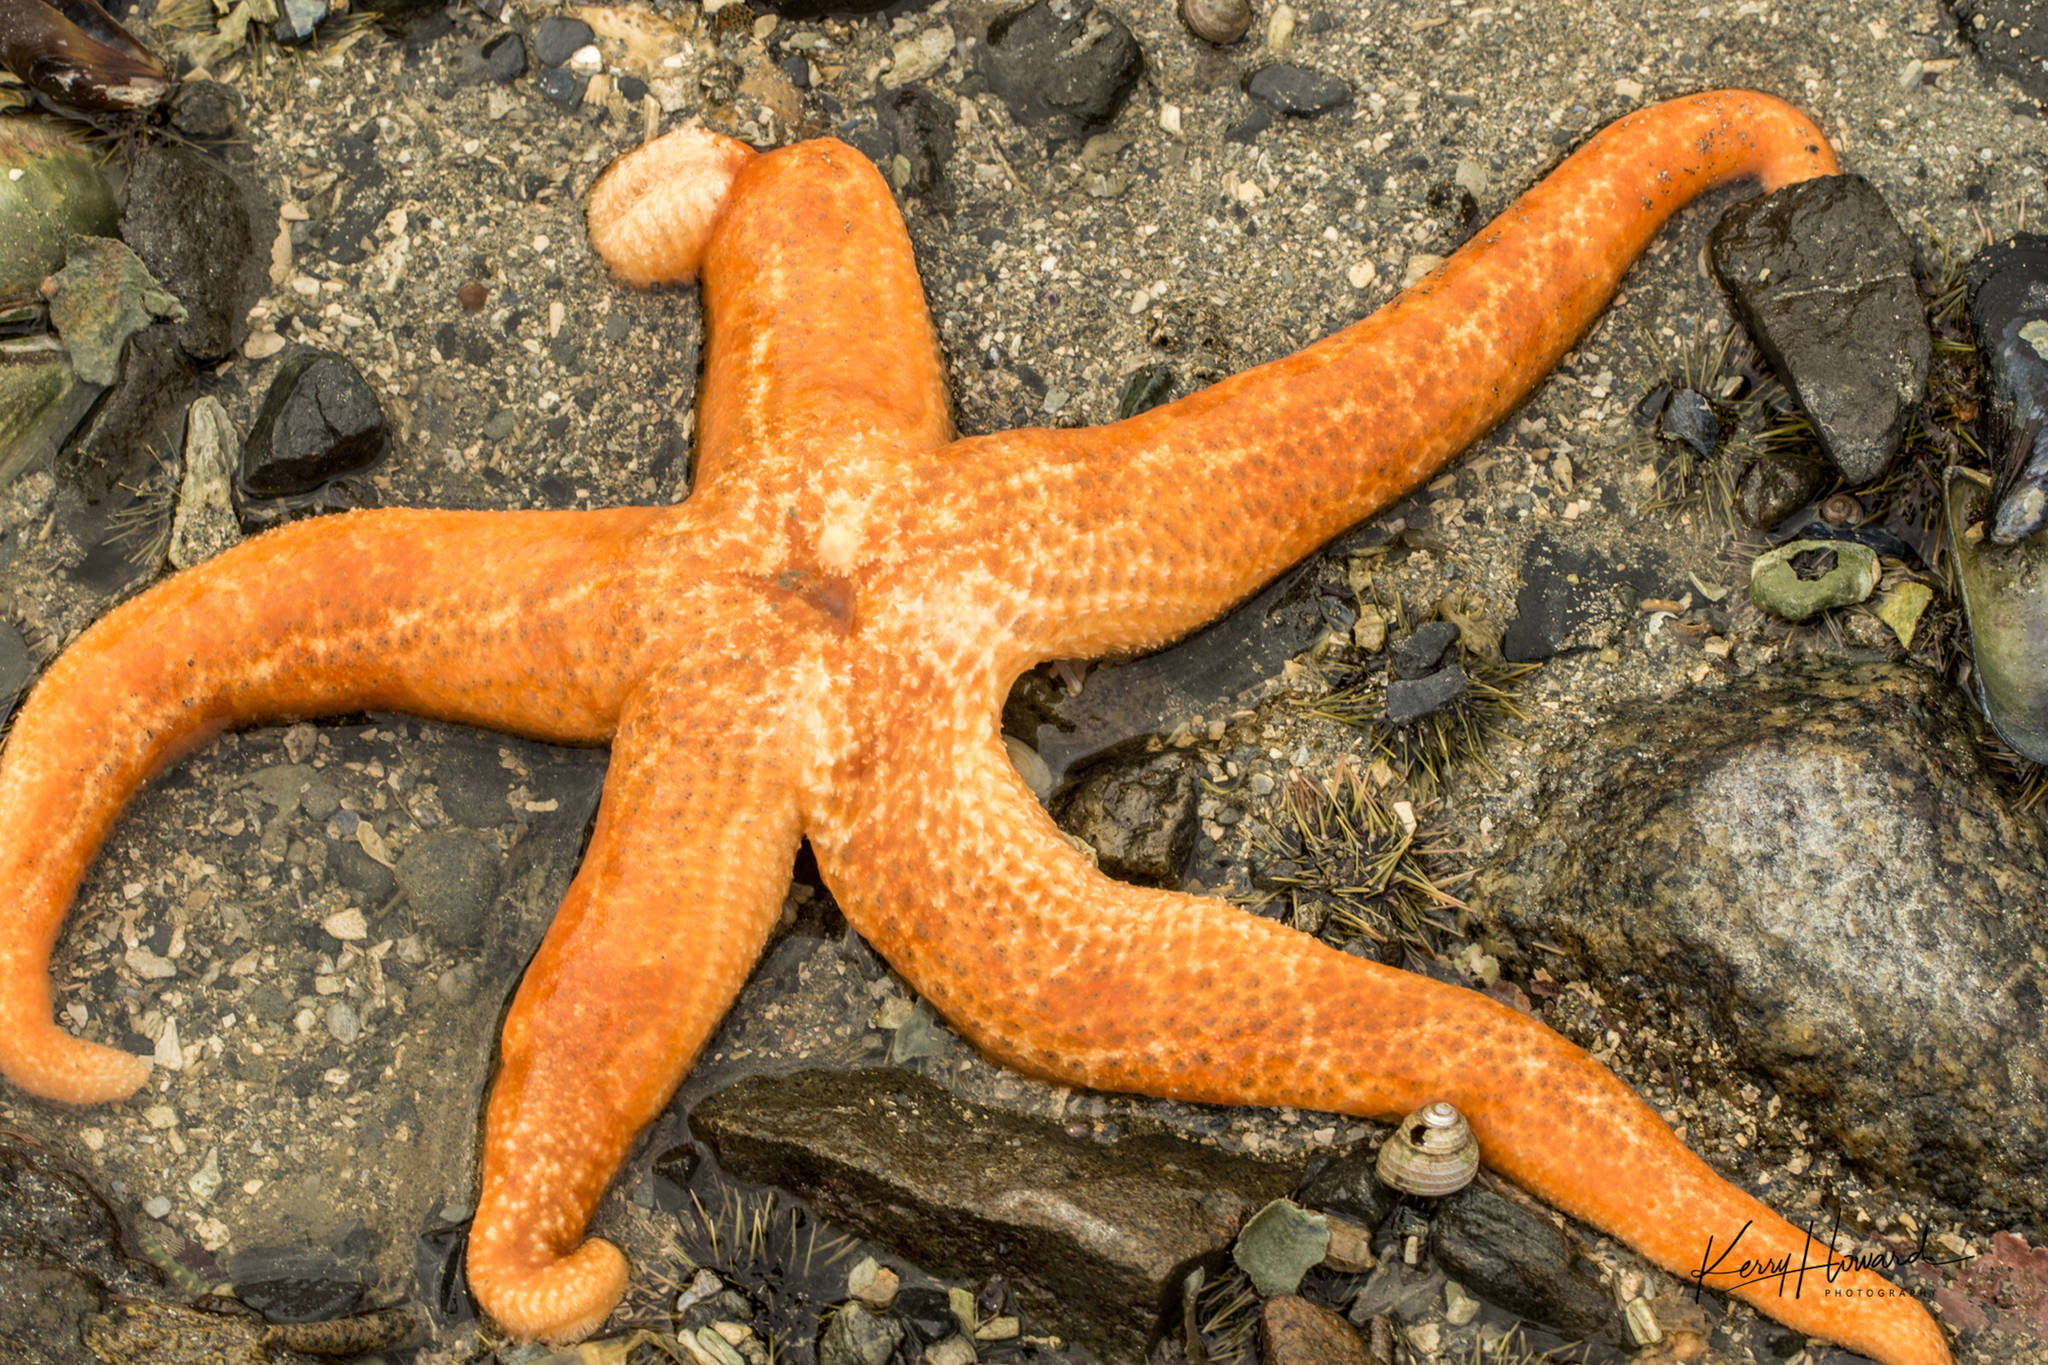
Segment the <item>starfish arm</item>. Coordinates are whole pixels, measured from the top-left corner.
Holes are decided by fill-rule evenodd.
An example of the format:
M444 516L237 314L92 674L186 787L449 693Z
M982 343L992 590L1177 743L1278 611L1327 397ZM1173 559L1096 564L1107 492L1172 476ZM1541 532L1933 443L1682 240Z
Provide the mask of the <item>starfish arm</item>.
M1813 122L1786 104L1761 94L1729 90L1657 104L1610 125L1496 218L1435 272L1368 318L1303 351L1235 376L1177 402L1099 429L1021 431L960 442L958 458L931 467L938 490L918 499L923 504L971 503L958 555L974 562L1033 565L1042 611L1020 625L1031 658L1087 656L1160 644L1204 622L1322 543L1413 489L1520 403L1591 324L1663 221L1700 193L1733 179L1758 178L1767 189L1836 170L1834 157Z
M19 714L0 762L0 1072L29 1093L77 1104L127 1096L147 1076L148 1060L70 1036L51 1019L48 958L78 882L122 805L155 769L230 725L363 709L405 710L568 741L595 742L609 736L624 688L624 648L583 623L627 610L607 587L606 562L618 544L670 513L646 508L599 513L472 513L393 511L347 514L300 522L250 541L150 589L106 615L54 663Z
M467 1276L478 1301L501 1326L519 1338L569 1343L593 1332L621 1297L628 1277L624 1257L607 1242L582 1237L588 1220L630 1140L664 1105L745 981L776 922L799 839L796 787L786 772L747 740L775 691L750 665L740 661L658 674L633 696L615 742L596 829L585 860L520 987L503 1029L500 1066L488 1104L480 1201L468 1244Z
M1065 842L1005 759L986 713L887 730L897 741L871 756L857 815L827 839L813 834L822 870L852 925L991 1058L1059 1082L1215 1103L1293 1106L1393 1119L1440 1098L1466 1113L1488 1165L1572 1215L1617 1236L1669 1271L1689 1278L1709 1263L1706 1287L1728 1290L1795 1329L1841 1342L1890 1365L1946 1365L1950 1358L1941 1330L1918 1304L1869 1272L1740 1283L1740 1261L1821 1264L1826 1250L1694 1156L1652 1109L1606 1069L1544 1025L1482 995L1341 954L1299 933L1214 900L1121 885L1099 874ZM1727 1261L1711 1264L1741 1234Z
M839 459L851 458L864 445L893 451L934 449L952 436L943 369L907 234L888 187L864 154L830 139L802 143L743 160L723 182L723 162L708 169L674 155L673 140L711 136L691 131L666 135L620 158L592 192L593 239L608 262L632 261L636 274L672 278L680 271L653 269L597 232L599 209L617 198L607 187L630 185L647 214L665 220L687 216L670 202L695 205L717 187L724 193L701 257L709 344L699 402L699 480L714 480L733 464L789 459L800 441L830 438Z

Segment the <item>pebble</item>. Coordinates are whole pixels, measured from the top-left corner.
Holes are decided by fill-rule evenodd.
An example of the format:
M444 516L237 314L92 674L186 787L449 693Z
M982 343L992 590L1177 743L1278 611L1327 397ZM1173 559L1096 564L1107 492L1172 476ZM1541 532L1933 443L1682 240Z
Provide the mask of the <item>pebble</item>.
M327 916L322 922L323 930L331 937L344 942L360 942L368 938L368 924L361 909L352 907Z
M436 979L436 993L447 1004L458 1007L467 1006L475 997L478 986L478 969L474 963L462 962L443 972Z
M1342 79L1285 63L1277 63L1260 68L1246 79L1244 86L1247 94L1281 114L1304 117L1320 114L1349 105L1352 100L1351 86Z
M479 432L485 439L495 443L502 442L513 433L516 421L514 413L509 408L498 408L486 419Z
M527 72L528 62L525 46L519 34L507 32L497 35L483 43L480 52L481 64L489 78L499 84L509 84Z
M924 1365L974 1365L978 1357L972 1342L964 1336L956 1334L926 1348L923 1357Z
M535 84L542 95L553 102L568 108L573 108L580 104L588 84L588 77L560 67L552 67L543 72Z
M1395 679L1387 685L1387 715L1389 720L1398 724L1410 722L1438 711L1462 698L1469 689L1469 680L1462 667L1455 663L1419 679Z
M581 19L563 16L550 16L534 26L531 36L534 58L542 67L560 67L580 50L594 43L595 33L591 26Z
M1340 1315L1292 1294L1270 1297L1260 1306L1259 1359L1265 1365L1372 1365L1364 1343L1355 1328Z
M892 1317L876 1313L859 1304L847 1304L833 1311L827 1319L818 1344L818 1365L886 1365L893 1360L904 1337L904 1327Z
M1401 679L1418 679L1437 670L1447 650L1460 640L1460 628L1453 622L1435 621L1423 624L1395 646L1391 658L1394 677Z
M482 309L488 300L488 289L480 282L472 280L462 285L458 292L458 302L465 311L474 313Z
M128 967L145 980L157 980L168 979L176 975L176 965L151 951L147 946L139 944L126 950L124 961Z
M328 0L280 0L277 18L273 27L273 34L279 43L289 45L308 42L313 37L316 26L327 16L329 9Z
M281 364L263 400L243 453L242 488L255 497L280 497L306 493L340 476L366 468L384 454L389 438L387 423L373 391L351 362L341 356L307 347L295 352Z
M170 1200L166 1197L160 1195L152 1197L144 1202L143 1209L146 1215L154 1219L161 1220L167 1217L172 1207Z
M1018 121L1038 127L1053 137L1081 137L1108 126L1122 109L1144 70L1143 52L1127 26L1107 9L1098 9L1086 0L1056 6L1049 0L996 18L989 28L979 64L987 80Z
M353 1043L361 1034L361 1022L355 1009L346 1001L336 1001L327 1008L325 1021L329 1034L343 1044Z
M242 108L242 98L234 88L216 81L187 79L180 82L171 94L167 107L172 126L189 138L216 139L228 136Z

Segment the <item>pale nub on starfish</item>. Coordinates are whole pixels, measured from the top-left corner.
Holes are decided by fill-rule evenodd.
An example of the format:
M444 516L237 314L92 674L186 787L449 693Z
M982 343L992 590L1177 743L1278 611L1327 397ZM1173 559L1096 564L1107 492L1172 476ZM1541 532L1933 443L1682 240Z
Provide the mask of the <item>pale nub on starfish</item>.
M1739 1233L1750 1263L1822 1261L1826 1249L1713 1172L1618 1078L1540 1023L1483 996L1354 958L1220 902L1111 882L1069 848L1009 765L997 733L1011 681L1040 660L1147 648L1206 622L1324 541L1413 488L1518 404L1593 321L1661 222L1704 189L1744 177L1770 188L1837 169L1816 126L1769 96L1722 91L1641 110L1598 134L1428 278L1359 324L1303 351L1111 427L952 438L940 359L907 238L887 186L858 152L828 140L763 153L689 129L622 157L592 191L592 236L623 277L646 284L701 275L708 325L696 489L680 506L581 513L364 512L297 523L239 546L120 605L55 662L22 711L0 766L0 1071L24 1091L77 1104L120 1099L145 1082L148 1064L55 1026L48 958L79 880L122 804L153 769L225 726L364 709L402 710L561 741L612 744L612 763L588 856L516 995L491 1096L468 1272L479 1303L513 1335L567 1342L596 1330L624 1291L624 1257L584 1229L628 1143L665 1105L768 942L800 840L806 839L850 923L989 1056L1058 1082L1228 1104L1283 1105L1391 1119L1440 1098L1463 1109L1492 1168L1683 1277ZM1827 1287L1708 1277L1788 1325L1897 1365L1938 1365L1951 1357L1933 1318L1875 1274L1850 1269Z

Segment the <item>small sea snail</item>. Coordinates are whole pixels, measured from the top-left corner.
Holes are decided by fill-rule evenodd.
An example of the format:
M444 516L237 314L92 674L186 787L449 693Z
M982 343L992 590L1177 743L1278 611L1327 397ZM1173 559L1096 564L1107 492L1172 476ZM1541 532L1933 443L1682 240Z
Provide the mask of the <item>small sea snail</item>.
M1252 18L1249 0L1180 0L1179 11L1182 21L1189 31L1199 38L1218 45L1234 42L1248 30Z
M1379 1150L1376 1169L1379 1181L1396 1190L1429 1198L1453 1193L1473 1181L1479 1162L1478 1144L1463 1115L1447 1101L1436 1101L1405 1117Z

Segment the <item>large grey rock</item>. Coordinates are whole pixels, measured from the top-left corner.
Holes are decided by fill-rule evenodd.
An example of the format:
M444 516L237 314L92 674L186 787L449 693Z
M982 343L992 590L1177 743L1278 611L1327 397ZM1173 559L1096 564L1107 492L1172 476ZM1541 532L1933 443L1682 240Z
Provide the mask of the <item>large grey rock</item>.
M1926 389L1932 343L1915 281L1912 246L1878 191L1859 175L1809 179L1728 211L1709 240L1713 269L1751 334L1811 419L1824 450L1852 484L1878 479L1896 456L1913 410Z
M748 1078L698 1103L690 1117L695 1134L715 1146L723 1167L741 1179L791 1190L828 1220L877 1241L939 1275L972 1281L1000 1272L1010 1286L1013 1305L1031 1321L1089 1342L1116 1359L1138 1359L1189 1261L1223 1251L1251 1213L1294 1186L1295 1167L1236 1157L1165 1135L1130 1136L1109 1144L1073 1137L1054 1125L974 1106L905 1071L867 1070Z
M1963 700L1938 679L1907 669L1828 667L1745 682L1722 693L1641 704L1615 714L1582 742L1558 746L1547 759L1540 821L1518 833L1474 883L1473 906L1512 934L1562 946L1616 1010L1649 1009L1724 1051L1780 1092L1792 1116L1812 1123L1818 1141L1899 1187L1929 1191L1991 1219L2035 1223L2048 1213L2048 1053L2042 1006L2048 963L2042 909L2048 864L2041 825L2015 811L1980 764Z
M1000 16L990 25L981 64L992 89L1003 99L1019 122L1040 127L1053 137L1081 137L1107 126L1116 118L1144 70L1144 56L1130 30L1113 13L1086 0L1039 0L1035 5Z
M1576 1237L1504 1196L1477 1183L1440 1202L1430 1221L1430 1251L1445 1273L1479 1297L1570 1338L1612 1337L1617 1334L1617 1316L1594 1263Z
M174 145L145 146L136 153L128 177L125 206L120 221L120 234L156 277L185 306L188 316L173 328L183 352L202 365L220 361L241 344L248 332L247 312L267 281L267 237L262 234L265 215L254 207L258 192L221 162L191 147Z

